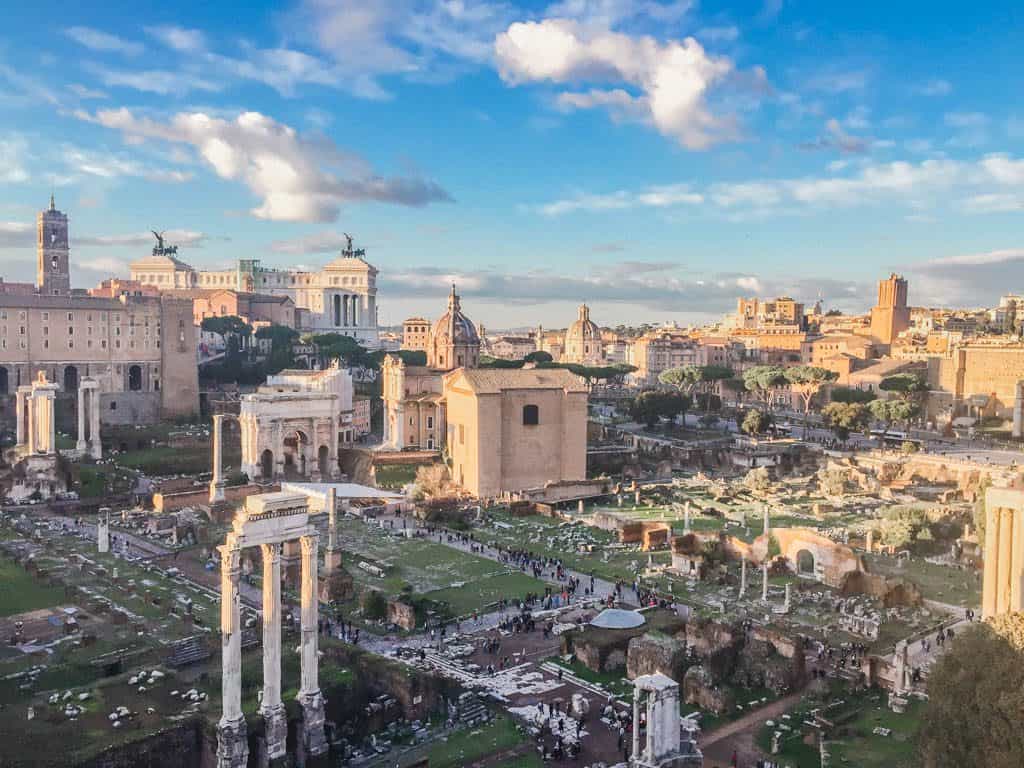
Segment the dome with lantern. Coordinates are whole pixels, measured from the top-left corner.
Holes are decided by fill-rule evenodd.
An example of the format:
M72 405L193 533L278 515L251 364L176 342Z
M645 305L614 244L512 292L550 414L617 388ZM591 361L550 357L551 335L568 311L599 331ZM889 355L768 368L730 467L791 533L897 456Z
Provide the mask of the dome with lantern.
M431 331L428 346L428 367L438 370L451 370L462 367L475 368L479 365L480 338L475 325L461 310L460 299L453 284L449 297L447 310L434 324Z
M588 305L584 304L578 308L578 319L570 325L565 336L564 358L566 362L588 365L602 364L604 355L600 328L590 318Z

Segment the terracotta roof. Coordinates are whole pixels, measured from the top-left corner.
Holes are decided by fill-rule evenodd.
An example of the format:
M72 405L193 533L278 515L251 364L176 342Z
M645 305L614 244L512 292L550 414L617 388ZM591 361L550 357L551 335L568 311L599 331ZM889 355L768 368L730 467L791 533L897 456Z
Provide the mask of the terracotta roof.
M468 369L462 368L448 375L453 379L461 375L471 389L478 394L498 394L505 390L524 389L563 389L569 392L588 392L583 379L564 369Z

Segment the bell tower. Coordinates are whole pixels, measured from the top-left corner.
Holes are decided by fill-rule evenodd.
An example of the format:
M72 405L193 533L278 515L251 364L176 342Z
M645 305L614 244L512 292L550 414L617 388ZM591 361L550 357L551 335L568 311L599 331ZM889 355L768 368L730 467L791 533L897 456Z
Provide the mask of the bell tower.
M37 214L37 288L40 294L65 296L70 294L69 252L68 237L68 222L66 214L56 209L53 195L51 195L49 208Z

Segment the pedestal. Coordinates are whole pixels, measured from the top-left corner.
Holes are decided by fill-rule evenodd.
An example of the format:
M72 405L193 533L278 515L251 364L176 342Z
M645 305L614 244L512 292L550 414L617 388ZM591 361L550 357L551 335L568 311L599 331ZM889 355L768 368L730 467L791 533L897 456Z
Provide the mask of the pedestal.
M325 568L325 574L328 576L341 566L342 562L342 553L340 549L329 548L325 550L324 566Z
M318 690L315 694L300 694L298 699L302 707L303 714L302 731L302 741L304 753L308 757L324 754L328 751L328 746L325 733L324 699Z
M261 707L260 712L265 722L265 734L267 758L271 761L286 757L288 727L286 709L282 702L273 707Z
M217 757L217 768L246 768L248 757L248 750L247 733L244 715L239 715L235 720L221 720L217 727L218 744Z

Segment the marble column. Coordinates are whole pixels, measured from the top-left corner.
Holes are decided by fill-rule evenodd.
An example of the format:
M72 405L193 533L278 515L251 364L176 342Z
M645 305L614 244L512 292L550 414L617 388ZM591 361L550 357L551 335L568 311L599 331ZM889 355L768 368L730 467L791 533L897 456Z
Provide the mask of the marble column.
M741 560L741 573L739 595L742 598L745 594L747 587L747 560L745 556Z
M770 515L769 508L768 504L763 504L763 514L764 518L763 529L763 534L767 537L770 531Z
M997 602L999 537L1000 537L999 523L1000 519L999 509L989 506L986 510L985 540L984 557L982 617L986 619L996 615L998 610Z
M209 503L214 504L225 500L224 488L226 483L223 477L222 456L222 434L224 415L216 413L213 417L212 437L213 443L213 460L212 475L209 488Z
M769 568L767 560L763 565L762 601L767 602L768 600L769 574Z
M92 458L98 460L102 458L101 426L100 425L101 414L100 403L100 390L98 382L94 382L89 389L89 402L90 406L89 411L90 424L89 431L89 450Z
M222 714L218 726L218 741L217 762L218 768L244 768L248 758L248 749L245 719L241 709L241 638L239 582L240 574L240 549L229 533L228 541L220 547L221 561L221 621L222 643Z
M868 553L873 553L873 530L869 529L866 534L866 544L865 548Z
M86 431L86 402L87 390L83 387L84 381L79 383L77 394L77 435L76 450L82 454L87 450Z
M280 420L273 421L273 433L274 437L273 442L274 468L274 477L265 479L275 479L284 475L285 457L284 447L283 426Z
M325 572L329 575L341 565L341 552L336 545L336 514L337 502L336 491L335 487L329 487L325 493L325 505L328 518L328 541L325 556Z
M328 445L329 451L329 477L325 479L333 480L337 479L338 473L338 456L339 424L339 418L332 415L330 427L330 441Z
M647 692L646 745L644 753L645 759L649 762L653 762L655 754L655 735L658 727L656 705L656 693L652 691Z
M634 689L633 716L633 733L631 757L633 761L639 760L640 740L640 709L641 689L638 687Z
M26 394L23 387L19 387L16 391L16 443L19 448L23 446L27 443L26 418L27 414L27 401Z
M691 505L690 500L685 501L684 514L684 535L690 533L691 529Z
M1013 512L1009 509L1000 509L998 571L997 614L1007 613L1012 610L1010 600L1012 573L1012 556L1014 532L1013 519Z
M784 610L787 614L791 608L791 589L792 585L788 582L785 586L785 595Z
M260 709L266 727L267 757L271 760L286 756L287 718L281 698L281 574L280 544L261 544L263 563L263 586L262 590L263 612L263 692Z
M324 703L318 682L318 577L317 570L318 548L318 535L314 532L300 538L301 550L301 642L300 646L301 674L300 689L297 698L303 708L303 746L307 756L323 754L328 749L324 728Z

